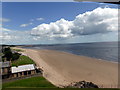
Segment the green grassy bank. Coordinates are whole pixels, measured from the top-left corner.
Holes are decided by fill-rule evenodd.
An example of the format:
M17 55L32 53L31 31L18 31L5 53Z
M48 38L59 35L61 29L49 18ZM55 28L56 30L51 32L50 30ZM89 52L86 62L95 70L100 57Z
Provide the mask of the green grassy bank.
M12 66L16 66L29 64L35 64L35 62L33 60L26 56L20 56L18 60L12 61Z
M57 88L49 82L43 77L39 77L41 76L37 77L34 77L21 80L12 81L12 82L3 83L3 88Z

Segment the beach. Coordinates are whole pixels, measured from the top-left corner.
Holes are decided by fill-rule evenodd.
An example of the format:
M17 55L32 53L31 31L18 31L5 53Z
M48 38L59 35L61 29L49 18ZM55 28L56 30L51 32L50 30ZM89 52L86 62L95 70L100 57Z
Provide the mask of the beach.
M28 56L32 59L34 60L34 61L37 65L39 67L43 70L43 76L49 81L53 84L59 87L62 87L70 84L74 82L83 81L83 80L95 83L96 84L100 87L107 88L116 88L118 85L118 64L116 63L103 60L100 60L93 58L82 56L72 54L60 51L50 50L40 50L28 49L24 49L24 51L23 53ZM19 48L22 49L24 48Z

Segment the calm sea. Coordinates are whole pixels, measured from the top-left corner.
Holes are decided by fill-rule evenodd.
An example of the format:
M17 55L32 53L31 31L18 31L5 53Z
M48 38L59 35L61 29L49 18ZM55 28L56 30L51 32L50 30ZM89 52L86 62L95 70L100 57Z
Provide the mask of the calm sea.
M31 47L27 47L29 48L40 49L44 49L57 50L66 52L78 55L86 56L95 58L102 59L110 61L118 62L118 42L103 42L99 43L85 43L69 44L64 44L48 45L34 45Z

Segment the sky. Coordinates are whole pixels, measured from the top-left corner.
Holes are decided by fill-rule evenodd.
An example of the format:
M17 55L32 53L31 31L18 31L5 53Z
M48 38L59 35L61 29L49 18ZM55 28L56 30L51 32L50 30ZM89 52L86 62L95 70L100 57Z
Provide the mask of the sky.
M2 5L2 18L0 18L0 20L2 23L1 27L2 33L0 33L0 39L2 40L0 43L5 44L16 44L14 45L21 44L53 44L76 43L97 42L112 41L116 41L119 39L117 38L118 32L118 7L117 5L109 4L98 3L84 2L37 2L3 2Z
M2 0L2 2L74 2L74 0Z

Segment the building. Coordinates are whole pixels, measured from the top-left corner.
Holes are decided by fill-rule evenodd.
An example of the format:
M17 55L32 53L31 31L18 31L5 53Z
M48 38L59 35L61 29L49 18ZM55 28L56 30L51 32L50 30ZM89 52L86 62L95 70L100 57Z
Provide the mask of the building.
M0 70L0 74L2 75L2 79L9 78L11 74L11 66L9 61L5 61L7 62L0 62L0 67L1 65Z
M33 75L37 73L36 70L36 68L34 64L29 64L27 65L21 65L17 67L15 66L16 67L11 67L11 72L12 78L22 77L30 75Z

